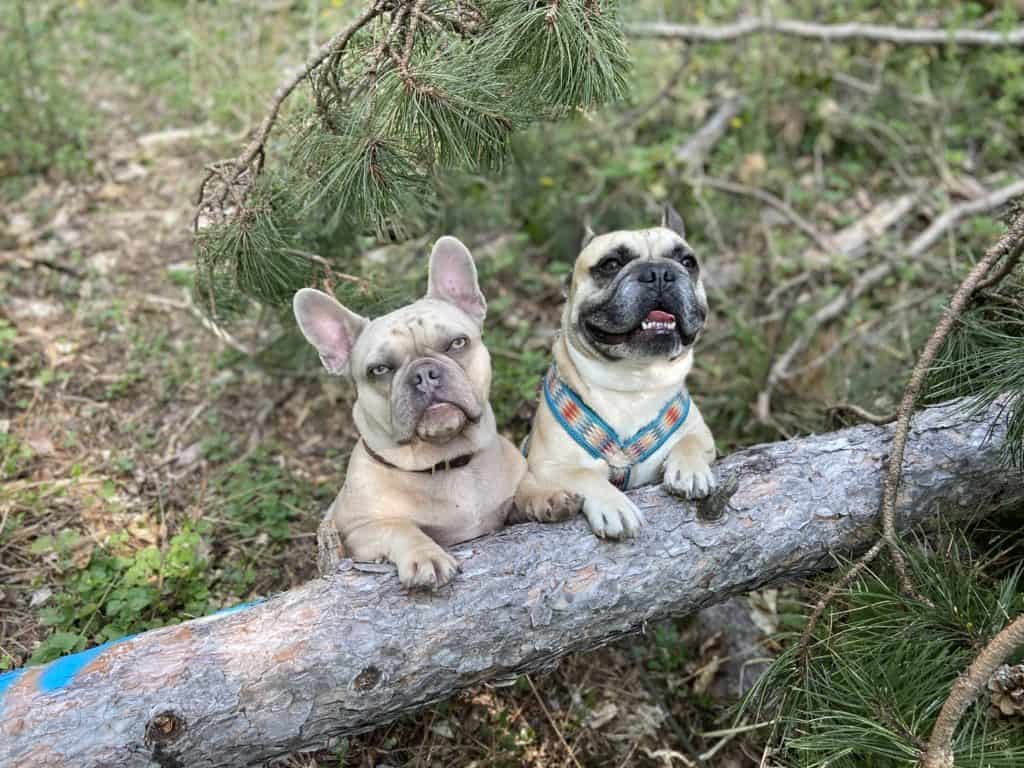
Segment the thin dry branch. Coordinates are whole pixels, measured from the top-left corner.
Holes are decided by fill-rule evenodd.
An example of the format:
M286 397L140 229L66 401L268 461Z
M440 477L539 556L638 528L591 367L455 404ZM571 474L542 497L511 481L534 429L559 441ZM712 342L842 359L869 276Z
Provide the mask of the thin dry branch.
M696 183L733 194L751 197L760 201L779 212L826 252L833 252L836 247L830 238L822 233L812 224L781 199L765 190L739 183L707 176L702 176Z
M953 740L957 728L963 716L979 695L996 669L1018 648L1024 645L1024 615L1020 615L991 640L954 684L937 718L926 750L921 761L922 768L954 768Z
M921 197L920 192L909 192L895 198L883 200L877 204L861 218L830 236L835 248L831 254L815 249L810 249L803 254L802 259L806 264L831 263L836 256L851 258L862 255L872 243L914 211Z
M929 28L910 28L857 23L825 24L802 21L752 17L724 25L693 25L664 22L638 22L625 25L624 29L627 34L636 37L695 42L729 42L760 34L780 35L831 43L855 41L883 42L898 45L948 45L1002 47L1024 47L1024 28L1019 27L1005 31Z
M674 159L691 169L699 168L704 162L715 146L727 132L732 120L739 115L742 110L744 103L743 96L729 97L719 106L708 120L687 142L675 150Z
M855 301L894 272L900 264L910 262L922 256L944 235L965 219L997 210L1024 193L1024 180L1018 180L977 199L959 204L948 209L915 238L898 257L889 259L863 272L842 292L812 315L787 350L774 361L763 388L757 397L756 414L762 423L771 424L771 399L776 386L790 376L790 370L798 356L802 354L821 328L842 316Z

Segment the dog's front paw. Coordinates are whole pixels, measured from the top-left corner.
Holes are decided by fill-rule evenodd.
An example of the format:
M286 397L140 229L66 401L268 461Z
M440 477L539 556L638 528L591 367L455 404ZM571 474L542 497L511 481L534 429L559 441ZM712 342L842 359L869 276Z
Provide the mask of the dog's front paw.
M437 545L431 547L419 547L399 557L396 563L401 584L408 589L422 588L435 589L450 582L458 568L458 564L454 557Z
M559 490L534 494L524 501L525 508L523 511L527 519L545 523L561 522L571 518L580 512L583 506L583 498L580 494Z
M594 534L601 538L618 539L624 537L636 537L644 521L641 511L621 492L616 492L614 496L610 495L604 498L586 498L583 504L583 510Z
M704 459L698 456L691 456L674 450L667 459L664 468L663 484L670 493L690 499L695 499L707 497L717 485L717 481L709 463Z

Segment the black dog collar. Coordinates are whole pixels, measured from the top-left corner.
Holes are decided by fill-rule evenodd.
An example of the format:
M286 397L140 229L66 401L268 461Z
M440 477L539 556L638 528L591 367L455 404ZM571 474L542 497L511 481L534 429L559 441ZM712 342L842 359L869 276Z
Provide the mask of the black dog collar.
M365 439L362 441L364 448L371 458L387 467L415 473L432 474L436 472L440 472L465 467L471 462L475 455L473 453L457 456L451 459L445 460L425 469L417 470L406 470L385 459L370 448Z

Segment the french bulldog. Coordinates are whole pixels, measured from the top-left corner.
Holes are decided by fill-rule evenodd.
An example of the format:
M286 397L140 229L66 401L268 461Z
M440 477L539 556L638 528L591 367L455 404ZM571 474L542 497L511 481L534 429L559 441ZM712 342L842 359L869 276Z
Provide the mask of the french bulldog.
M347 556L359 561L389 561L396 565L401 583L407 588L436 588L449 582L458 568L456 560L443 548L495 531L507 523L529 519L513 510L514 493L526 470L526 461L510 442L498 434L488 398L492 374L489 354L481 339L486 307L470 251L455 237L441 237L434 246L429 261L427 296L372 321L351 311L326 294L307 287L296 292L292 307L301 332L316 349L328 373L349 376L357 391L352 416L361 437L351 454L345 482L322 523L320 537L339 539ZM533 495L530 519L557 520L576 513L581 502L570 494L555 492L548 499Z
M686 240L683 221L675 210L667 206L660 227L595 235L588 230L568 282L560 332L553 347L554 366L549 370L527 445L529 470L515 500L526 516L545 502L554 487L583 497L582 510L596 536L614 538L635 536L643 525L642 513L623 491L661 479L670 492L693 499L708 495L717 484L711 466L716 453L713 437L684 385L693 364L693 350L705 323L708 307L698 258Z

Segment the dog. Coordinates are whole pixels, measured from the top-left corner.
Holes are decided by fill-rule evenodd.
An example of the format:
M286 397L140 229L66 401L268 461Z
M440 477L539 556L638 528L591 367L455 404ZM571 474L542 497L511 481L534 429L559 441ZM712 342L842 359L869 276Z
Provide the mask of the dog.
M548 372L527 445L528 472L517 494L517 504L526 514L545 503L553 487L582 496L582 510L596 536L612 538L636 536L643 523L643 515L623 491L661 479L669 492L689 498L705 497L717 484L711 465L716 453L713 437L684 384L693 363L693 350L706 321L708 306L697 256L686 240L683 221L674 209L667 205L660 227L595 235L588 230L569 279L560 331L553 348L554 362Z
M481 338L487 308L470 251L455 237L441 237L434 246L429 260L427 296L372 321L351 311L326 294L306 287L295 294L292 308L300 330L317 351L328 373L349 376L357 391L352 415L360 436L350 458L345 482L321 526L321 539L339 539L347 555L358 561L390 561L397 566L399 579L406 588L437 588L451 581L458 562L443 548L495 531L508 522L563 519L577 512L581 501L564 492L532 496L531 518L515 513L513 497L526 469L525 459L508 440L498 434L488 398L492 374L489 354Z

